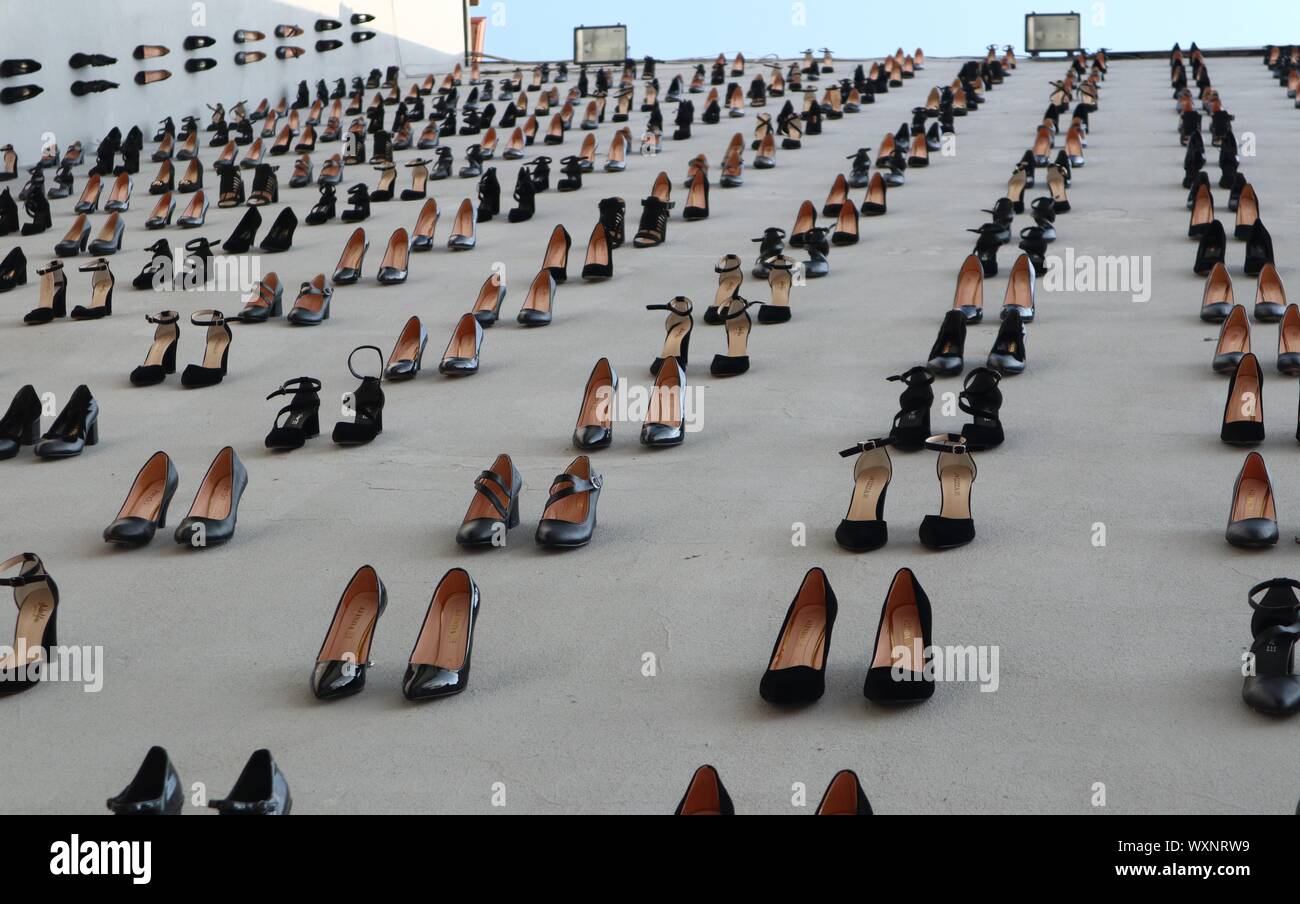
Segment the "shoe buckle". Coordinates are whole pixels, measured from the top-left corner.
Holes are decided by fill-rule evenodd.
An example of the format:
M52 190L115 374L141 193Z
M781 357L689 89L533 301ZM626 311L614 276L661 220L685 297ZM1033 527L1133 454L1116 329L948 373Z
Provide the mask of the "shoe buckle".
M602 476L598 474L593 474L589 482L591 483L592 487L598 490L602 488L603 482Z

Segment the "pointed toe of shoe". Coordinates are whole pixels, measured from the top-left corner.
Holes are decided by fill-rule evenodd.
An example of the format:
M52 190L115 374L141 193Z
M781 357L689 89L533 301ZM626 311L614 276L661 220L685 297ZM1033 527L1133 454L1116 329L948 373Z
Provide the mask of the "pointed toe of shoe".
M33 310L26 314L23 319L25 324L36 325L52 322L54 318L54 312L52 308L41 307Z
M433 250L433 241L432 236L419 235L412 240L410 251L414 252L425 252Z
M448 246L452 251L461 251L470 250L475 247L476 241L474 237L458 235L454 235L449 239Z
M517 317L517 321L520 325L529 326L543 326L551 323L552 317L550 313L529 308L520 311Z
M116 519L104 530L103 535L104 541L111 544L134 547L148 544L153 538L156 532L156 526L154 522L143 518L133 517Z
M1279 538L1279 527L1275 520L1263 518L1254 518L1229 523L1226 534L1227 542L1234 547L1246 549L1260 549L1275 546Z
M642 445L653 448L666 448L681 445L684 440L684 430L680 427L654 423L643 425L640 440Z
M316 663L311 678L311 689L316 698L322 700L336 699L356 694L364 688L366 667L347 661L330 660Z
M504 535L505 522L498 519L482 518L464 522L457 531L456 542L463 547L484 547L493 545L495 539Z
M544 547L566 549L584 546L592 539L592 527L584 523L575 523L551 519L546 519L539 522L535 537L536 543Z
M865 680L863 694L869 700L880 705L902 705L921 702L933 696L935 686L933 680L923 680L919 673L912 672L896 675L893 669L887 667L870 669Z
M972 519L953 519L930 515L925 517L919 531L919 536L923 545L933 550L951 550L968 544L975 539L975 527Z
M45 459L55 459L73 457L80 454L84 449L84 443L81 439L70 441L59 439L43 439L35 445L34 453L37 457Z
M19 444L11 439L4 438L0 438L0 460L6 460L16 457L20 449Z
M584 451L591 451L608 448L612 442L612 429L601 426L584 426L575 430L573 440L574 447Z
M1254 317L1257 322L1262 322L1269 323L1281 321L1285 314L1285 307L1279 303L1271 302L1264 302L1254 306Z
M1215 373L1224 374L1233 374L1245 356L1245 352L1234 352L1214 356L1212 364L1212 368Z
M788 669L767 671L761 680L759 691L763 700L776 705L801 705L815 702L823 696L825 688L824 673L820 670L807 667L797 667Z
M847 551L861 553L874 551L884 547L888 541L888 532L887 523L882 521L854 521L844 520L837 529L835 537L838 545Z
M1254 709L1262 713L1273 715L1290 715L1300 710L1300 676L1253 676L1245 679L1243 687L1243 700Z
M1278 371L1288 376L1295 376L1300 375L1300 353L1279 353L1277 361L1277 367Z
M733 357L721 355L715 355L710 367L710 371L713 376L725 377L742 375L750 369L750 356L741 356Z
M188 517L181 521L174 533L174 539L177 544L197 549L221 545L227 542L233 537L235 526L233 518L221 521L206 518Z
M377 281L382 284L389 285L402 283L406 281L408 273L407 269L386 266L380 268L377 275Z
M377 435L377 431L368 424L357 425L353 422L337 422L332 433L332 440L336 445L353 446L364 445L373 441Z
M1024 373L1026 366L1025 362L1021 361L1009 354L993 353L987 358L987 367L1003 375L1018 375Z
M950 377L960 375L964 367L964 358L960 356L937 356L928 362L927 367L933 375L944 377Z
M385 375L388 380L393 381L399 381L411 379L418 373L418 368L414 360L407 359L397 361L389 365L385 370Z
M470 358L464 358L454 357L445 359L439 363L439 372L444 375L453 376L467 376L477 373L479 368L479 361L478 357Z
M463 692L467 685L468 669L454 670L438 666L421 664L408 666L402 685L403 696L408 700L414 702L430 700L454 695Z

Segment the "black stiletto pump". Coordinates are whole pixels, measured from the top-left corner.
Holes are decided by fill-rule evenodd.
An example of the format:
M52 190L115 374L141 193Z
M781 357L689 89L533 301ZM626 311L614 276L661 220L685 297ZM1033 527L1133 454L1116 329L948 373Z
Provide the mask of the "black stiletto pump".
M165 749L155 745L149 751L132 780L120 794L107 800L107 808L117 815L140 816L180 815L185 801L185 790L180 778Z
M338 699L358 693L364 688L366 673L371 664L370 652L379 619L388 604L386 588L373 567L366 564L357 570L341 595L331 625L323 642L313 669L310 683L313 694L320 700Z
M895 575L883 605L872 656L863 691L865 697L876 704L887 705L919 703L933 696L935 689L934 675L928 667L932 658L932 610L928 597L911 570L904 567Z
M760 682L759 691L763 700L776 705L805 705L818 701L825 693L825 673L833 629L838 612L837 599L824 571L814 567L806 575L788 610L772 651L768 666Z
M402 685L403 696L408 700L416 702L442 698L460 693L466 689L470 673L474 632L481 599L478 587L465 569L452 568L442 578L435 589L407 665Z
M257 231L260 227L262 220L260 212L257 207L249 207L233 231L230 237L221 244L224 251L234 254L241 254L247 252L254 244Z
M208 807L217 810L219 815L264 816L291 815L292 801L287 781L268 749L259 749L251 755L232 789L226 798L209 800Z
M353 368L352 359L358 351L375 351L379 358L381 375L384 367L383 351L374 346L362 346L353 350L348 359L348 369L361 383L351 396L351 406L355 419L351 422L340 421L336 423L332 438L335 444L351 446L362 445L372 442L383 430L383 411L385 400L380 376L362 376Z

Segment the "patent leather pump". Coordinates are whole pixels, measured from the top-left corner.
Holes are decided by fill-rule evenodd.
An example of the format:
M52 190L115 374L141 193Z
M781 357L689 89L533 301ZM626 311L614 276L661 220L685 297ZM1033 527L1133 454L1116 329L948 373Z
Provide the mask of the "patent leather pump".
M153 315L146 315L147 322L156 324L153 341L143 363L132 371L129 379L134 386L150 386L162 383L168 375L176 372L176 355L180 332L179 327L179 314L175 311L163 311Z
M601 450L609 447L613 440L613 409L618 389L618 376L608 359L602 357L595 365L584 389L583 397L573 436L573 445L584 452Z
M351 406L354 413L353 421L338 421L333 430L333 442L340 445L353 446L363 445L373 441L383 430L383 412L385 400L380 377L359 374L353 366L353 359L358 351L374 351L379 358L382 373L384 360L381 350L374 346L362 346L353 350L348 359L348 368L355 378L361 381L359 387L351 394Z
M224 544L232 539L236 531L238 508L248 482L247 471L232 447L227 446L217 454L202 481L187 515L179 524L174 534L176 544L196 549Z
M278 451L291 451L303 447L308 439L319 436L320 381L310 377L301 377L286 382L266 397L267 401L282 396L291 396L290 403L282 408L277 414L272 428L265 438L265 448Z
M927 515L920 526L920 541L928 548L939 551L954 549L968 544L975 539L975 528L971 510L971 490L977 476L977 468L964 437L953 434L932 437L926 441L925 448L939 453L936 469L941 488L941 511L939 515Z
M838 613L838 603L825 572L820 568L813 568L806 574L787 612L773 648L767 668L760 681L759 692L763 700L776 705L805 705L818 701L825 692L825 673L833 629Z
M703 765L696 770L688 787L674 812L674 816L735 816L735 810L733 802L719 776L716 768L710 765Z
M12 695L32 688L43 679L57 644L57 611L59 603L59 591L53 579L48 573L40 557L32 553L22 553L0 563L0 575L8 575L15 567L18 573L11 577L0 577L0 586L12 587L17 614L12 646L0 655L0 696Z
M259 749L250 756L231 791L225 798L209 800L208 807L217 810L219 815L256 816L270 816L291 815L292 799L286 778L267 749Z
M597 522L597 505L603 485L603 477L594 471L590 459L583 455L575 459L552 483L546 505L536 531L535 540L538 545L548 548L561 550L578 548L588 545L593 538Z
M464 569L452 568L442 578L435 589L422 626L409 659L402 685L403 696L408 700L416 702L448 697L463 692L469 681L474 634L481 598L478 586Z
M179 478L173 462L165 452L158 451L148 460L138 473L116 517L104 530L103 537L107 543L128 547L139 547L150 543L158 530L165 528L168 508L178 486Z
M888 528L884 513L886 495L893 476L892 461L886 448L894 442L887 437L866 441L840 453L841 458L857 457L854 469L854 491L848 511L836 531L836 542L848 552L867 553L883 548L888 542Z
M667 448L681 445L684 441L686 433L685 397L687 389L686 371L675 357L666 357L662 361L656 377L642 428L640 440L642 445L651 448Z
M546 326L552 322L554 301L556 294L556 283L550 269L542 268L534 279L530 286L528 294L516 317L517 322L522 326L535 327Z
M428 335L419 317L411 316L405 324L388 359L384 374L387 381L394 382L412 379L417 376L422 366L422 358L428 342Z
M483 327L472 313L465 313L458 321L439 364L439 372L446 376L466 376L475 374L479 371L481 347L484 335Z
M358 693L364 688L367 671L371 664L370 653L378 621L387 605L387 592L375 569L365 564L351 578L338 602L332 622L320 649L311 677L310 686L316 698L322 700L338 699Z
M911 570L903 567L894 577L883 605L872 656L864 686L864 696L875 703L883 705L909 704L922 702L932 697L935 690L934 676L928 666L932 658L932 610L928 597Z
M503 453L496 458L491 468L480 473L474 483L475 494L457 532L456 542L463 547L484 548L505 546L508 531L518 526L520 519L519 499L523 486L523 479L509 455Z
M1234 485L1232 504L1226 534L1227 542L1232 546L1245 549L1262 549L1275 546L1280 537L1272 482L1264 458L1257 452L1251 452L1247 457Z
M115 814L128 816L147 815L156 816L181 814L186 794L180 778L166 750L160 746L154 746L149 751L129 784L117 796L107 799L107 808Z

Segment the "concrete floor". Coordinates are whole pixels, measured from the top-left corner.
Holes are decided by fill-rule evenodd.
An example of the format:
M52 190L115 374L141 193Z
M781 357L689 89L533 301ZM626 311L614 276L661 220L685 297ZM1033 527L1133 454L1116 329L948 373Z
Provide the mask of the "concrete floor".
M1163 61L1114 63L1054 253L1151 255L1155 294L1143 305L1123 293L1044 293L1028 339L1029 373L1004 383L1007 445L978 459L975 544L954 553L930 554L915 539L922 516L936 511L934 454L897 454L887 510L893 543L860 558L837 548L832 535L849 502L852 467L835 453L890 428L899 388L885 379L925 360L972 236L1031 138L1063 63L1023 64L978 114L959 120L957 151L891 194L888 218L863 221L864 242L831 254L832 276L795 291L793 323L753 329L750 374L724 383L707 376L707 361L726 346L721 329L696 324L690 378L704 387L704 429L678 450L648 455L637 443L638 424L623 424L595 465L605 476L596 541L584 551L549 555L531 541L551 480L576 454L568 442L588 371L602 354L639 384L662 343L663 316L643 308L686 293L702 311L714 295L713 261L731 251L751 261L764 226L790 227L800 200L822 202L846 155L896 129L960 63L934 59L916 81L826 129L736 190L714 189L709 221L681 221L686 161L704 151L716 165L734 130L752 131L755 116L708 127L615 175L598 172L578 194L543 194L533 222L481 226L477 250L452 258L444 247L456 204L475 189L472 179L431 184L444 213L435 253L414 256L406 285L380 288L372 278L391 230L414 224L418 202L376 205L364 283L338 289L330 322L317 329L236 325L228 379L217 389L133 388L126 378L151 343L146 311L239 307L237 295L157 297L128 288L156 234L143 231L152 165L138 176L112 320L24 328L39 280L3 298L3 400L28 381L62 401L84 381L102 402L102 443L78 459L50 465L24 455L5 464L5 553L38 551L61 587L60 641L105 647L103 691L51 684L6 700L1 754L0 805L5 812L95 812L128 781L151 744L168 747L184 780L223 796L255 747L269 746L290 780L297 812L670 813L698 764L716 764L741 813L809 813L837 769L856 769L878 813L1086 813L1100 781L1111 813L1289 813L1296 724L1258 717L1240 702L1239 658L1250 642L1247 588L1289 570L1293 547L1247 556L1223 542L1231 486L1243 456L1216 438L1227 383L1209 369L1216 330L1196 319L1202 284L1192 273L1176 125ZM426 372L415 382L389 386L384 434L370 447L345 451L324 436L292 455L268 455L261 442L282 400L262 400L286 378L321 377L327 406L355 387L345 359L358 344L390 348L411 313L430 327ZM1000 647L999 691L947 684L921 708L885 712L860 696L881 603L895 570L911 566L933 600L936 643ZM251 473L233 544L194 553L161 536L147 549L123 553L100 540L142 463L159 447L173 455L183 480L172 511L183 515L214 453L234 445ZM561 286L551 327L526 331L512 322L556 222L573 233L576 276L601 197L627 197L632 237L641 199L661 168L671 175L678 204L665 247L616 252L614 282ZM1289 177L1300 118L1257 61L1213 60L1211 70L1241 132L1256 132L1259 156L1243 165L1259 192L1286 277L1300 217ZM436 580L452 565L468 567L484 594L469 691L451 700L416 707L401 699L399 683ZM799 713L773 711L756 693L781 619L806 569L823 565L841 601L823 701ZM373 563L390 590L364 694L327 706L312 699L307 678L344 583L362 563ZM507 549L467 556L453 542L478 472L507 450L524 475L523 522ZM450 382L434 369L452 327L497 262L512 286L501 323L487 333L479 376ZM1294 387L1268 376L1268 445L1285 537L1297 528ZM260 259L290 287L333 267L351 226L299 227L292 252ZM35 267L72 220L65 200L50 233L21 241ZM968 369L981 365L997 331L995 316L968 338ZM214 207L202 235L225 237L243 211ZM199 360L202 329L182 327L181 363ZM317 197L313 187L282 196L302 218ZM69 305L89 294L86 274L71 273ZM1005 275L985 287L991 312L1000 305ZM575 153L583 135L574 130L549 156ZM507 195L520 164L495 162ZM1272 329L1255 335L1270 376ZM796 782L807 785L808 810L790 806ZM1106 524L1107 546L1092 546L1095 523ZM935 430L964 424L935 410ZM808 527L805 549L790 542L798 523ZM657 657L657 676L642 676L645 653ZM346 185L377 174L352 167ZM767 297L747 275L745 296ZM597 131L602 155L615 125Z

